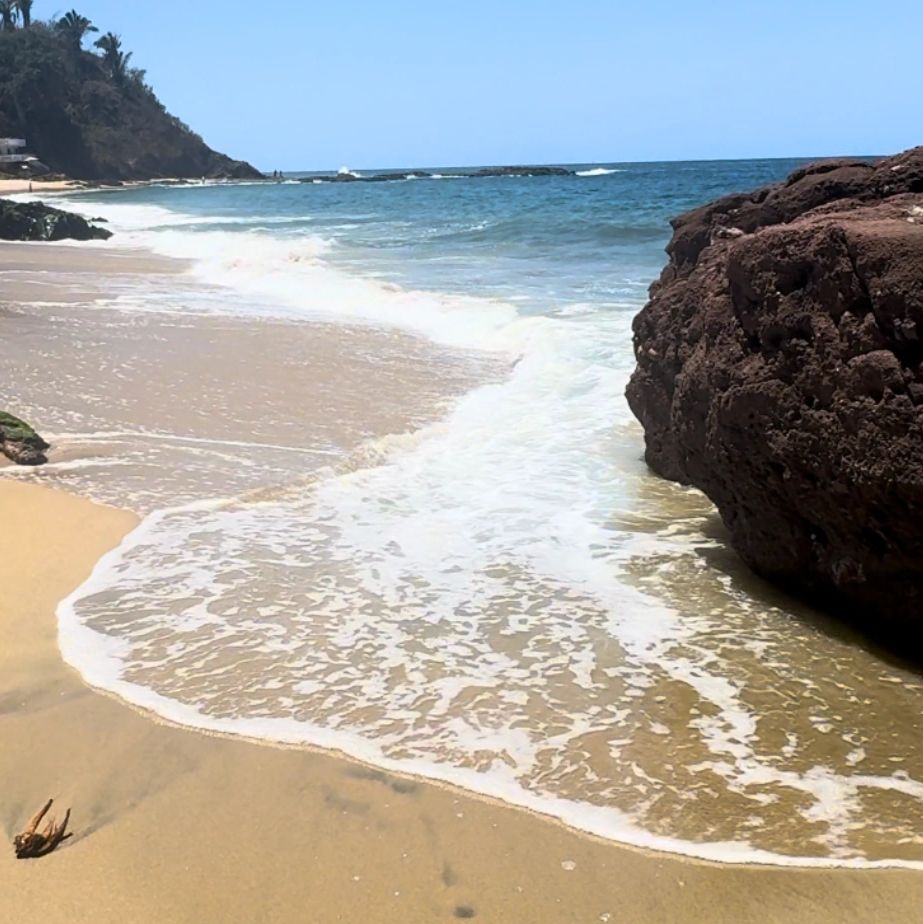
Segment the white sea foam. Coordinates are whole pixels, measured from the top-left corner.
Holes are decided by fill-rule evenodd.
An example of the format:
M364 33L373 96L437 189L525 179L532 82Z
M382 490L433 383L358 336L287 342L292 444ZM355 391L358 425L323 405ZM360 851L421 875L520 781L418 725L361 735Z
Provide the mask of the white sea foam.
M883 716L851 690L889 688L916 715L919 692L908 679L741 591L704 559L721 548L697 529L708 511L691 493L645 480L637 435L622 395L632 360L627 311L594 312L590 305L572 306L557 317L522 317L509 302L404 289L344 272L329 262L331 243L319 237L284 238L249 232L183 230L202 221L149 206L103 205L123 241L196 260L193 273L225 292L208 309L398 325L452 346L497 350L518 359L507 381L470 392L439 425L367 446L361 455L375 464L339 466L270 500L215 499L154 513L58 608L61 652L90 682L182 724L263 739L333 748L382 767L439 779L560 818L576 827L631 844L715 860L817 866L923 866L923 850L910 849L923 829L923 785L870 755L886 751L923 766L914 737L893 728L903 711ZM787 733L777 747L764 727L782 715ZM125 292L116 304L131 311L148 295ZM899 800L901 822L895 823L891 803L879 812L875 799ZM852 839L858 829L878 848L866 854Z
M253 449L269 449L289 453L337 457L341 455L331 450L290 446L250 441L227 440L210 438L197 438L177 434L157 432L142 430L96 431L89 433L75 433L69 432L47 433L48 440L74 442L108 442L148 440L162 441L174 444L192 444Z
M229 298L190 302L191 292L184 292L183 310L222 311L247 314L265 314L304 319L329 319L406 328L447 346L476 349L507 350L516 355L536 336L541 336L542 318L520 321L515 308L507 303L481 298L406 289L343 271L321 259L335 244L317 234L282 237L256 232L185 230L188 226L202 227L208 220L151 205L120 205L112 198L101 204L86 205L78 200L58 203L74 210L103 215L118 232L119 246L147 247L167 256L195 260L193 274L202 281L220 287ZM135 309L153 305L150 291L129 291L108 304ZM256 304L252 298L235 298L240 294L260 297ZM154 307L164 309L162 301Z
M576 175L582 177L593 177L609 175L624 172L622 169L598 167L582 171L577 171Z
M58 606L60 647L66 660L79 669L89 684L117 693L126 700L178 724L238 736L286 744L305 744L337 751L374 766L450 784L558 819L583 831L631 845L719 862L819 867L887 868L897 866L923 870L923 862L787 856L754 848L738 841L702 843L653 834L637 824L629 814L616 809L554 797L551 793L536 793L522 786L504 765L493 764L489 773L422 758L394 759L376 739L332 727L290 719L267 717L221 717L124 679L124 665L133 657L131 646L112 636L90 631L78 613L79 602L98 594L109 593L122 560L155 524L153 516L99 563L88 581ZM836 816L844 790L838 786L830 795L829 813ZM882 780L857 777L849 790L853 796L861 785L881 785ZM509 755L509 736L500 736L499 745ZM308 683L302 691L310 694L325 689Z

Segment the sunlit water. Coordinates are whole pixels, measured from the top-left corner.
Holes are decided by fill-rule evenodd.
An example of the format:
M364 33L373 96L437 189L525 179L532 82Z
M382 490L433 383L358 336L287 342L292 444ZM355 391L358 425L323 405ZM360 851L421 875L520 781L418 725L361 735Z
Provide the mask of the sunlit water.
M136 466L154 453L157 435L133 442L135 458L51 468L42 476L149 514L141 526L60 610L63 655L91 681L175 721L253 737L336 748L373 763L445 780L562 818L573 825L620 841L721 860L816 864L923 863L923 683L746 574L729 551L710 506L700 495L653 479L641 462L642 438L622 395L633 360L629 324L662 264L670 216L719 194L783 177L792 161L611 166L586 176L547 179L435 180L329 186L291 184L134 190L70 197L70 206L109 217L121 243L195 260L190 276L118 287L95 307L123 318L221 316L250 319L345 321L419 333L446 351L476 351L507 373L473 376L482 384L444 404L444 415L419 413L409 433L354 440L349 449L316 428L274 447L246 431L202 451L183 485ZM71 442L92 441L100 422L76 408L66 422ZM264 459L271 470L256 494L242 471ZM320 456L293 466L290 453L300 449ZM290 429L283 402L273 424ZM433 360L433 381L447 369Z

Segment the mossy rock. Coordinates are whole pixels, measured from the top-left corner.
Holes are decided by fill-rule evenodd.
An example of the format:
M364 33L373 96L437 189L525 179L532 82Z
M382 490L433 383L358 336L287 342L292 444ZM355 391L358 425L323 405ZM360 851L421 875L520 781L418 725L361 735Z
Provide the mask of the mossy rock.
M25 465L37 465L45 463L47 459L45 452L50 448L48 443L28 424L20 419L6 412L0 412L0 451L15 463Z

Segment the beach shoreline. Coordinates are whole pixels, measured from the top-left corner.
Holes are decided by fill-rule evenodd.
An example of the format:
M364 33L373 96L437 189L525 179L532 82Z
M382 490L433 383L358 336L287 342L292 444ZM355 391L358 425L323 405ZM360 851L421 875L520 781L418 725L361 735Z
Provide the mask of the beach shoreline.
M41 912L45 921L239 922L290 920L294 909L311 908L310 921L428 922L468 917L512 924L528 921L894 921L911 919L923 895L923 876L905 871L806 870L710 864L607 844L535 815L446 787L368 768L339 756L298 748L272 747L167 725L87 687L59 658L53 607L137 524L136 516L43 487L0 481L0 499L7 528L0 537L0 571L7 593L0 629L0 703L0 779L4 780L3 833L8 840L49 795L73 809L74 838L44 861L15 861L10 849L0 859L0 892L10 921Z
M52 194L56 196L68 193L92 191L92 190L111 191L161 186L183 186L249 184L263 182L268 184L276 181L266 177L259 179L253 178L243 179L209 178L199 179L184 177L163 177L139 180L84 180L65 178L49 180L21 178L0 178L0 197L28 194L39 199L43 193Z
M83 184L79 181L69 179L49 180L2 178L0 182L0 196L27 193L39 193L43 191L58 193L82 188Z

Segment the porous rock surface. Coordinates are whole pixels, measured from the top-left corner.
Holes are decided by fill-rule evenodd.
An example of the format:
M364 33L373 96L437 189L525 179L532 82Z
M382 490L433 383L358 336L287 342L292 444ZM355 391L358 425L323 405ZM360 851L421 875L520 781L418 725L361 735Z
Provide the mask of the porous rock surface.
M645 430L647 464L664 477L700 488L715 503L741 556L759 574L852 618L878 635L923 641L923 147L879 162L837 161L802 167L783 183L747 194L729 196L674 219L668 264L633 326L637 366L627 390L629 403Z

